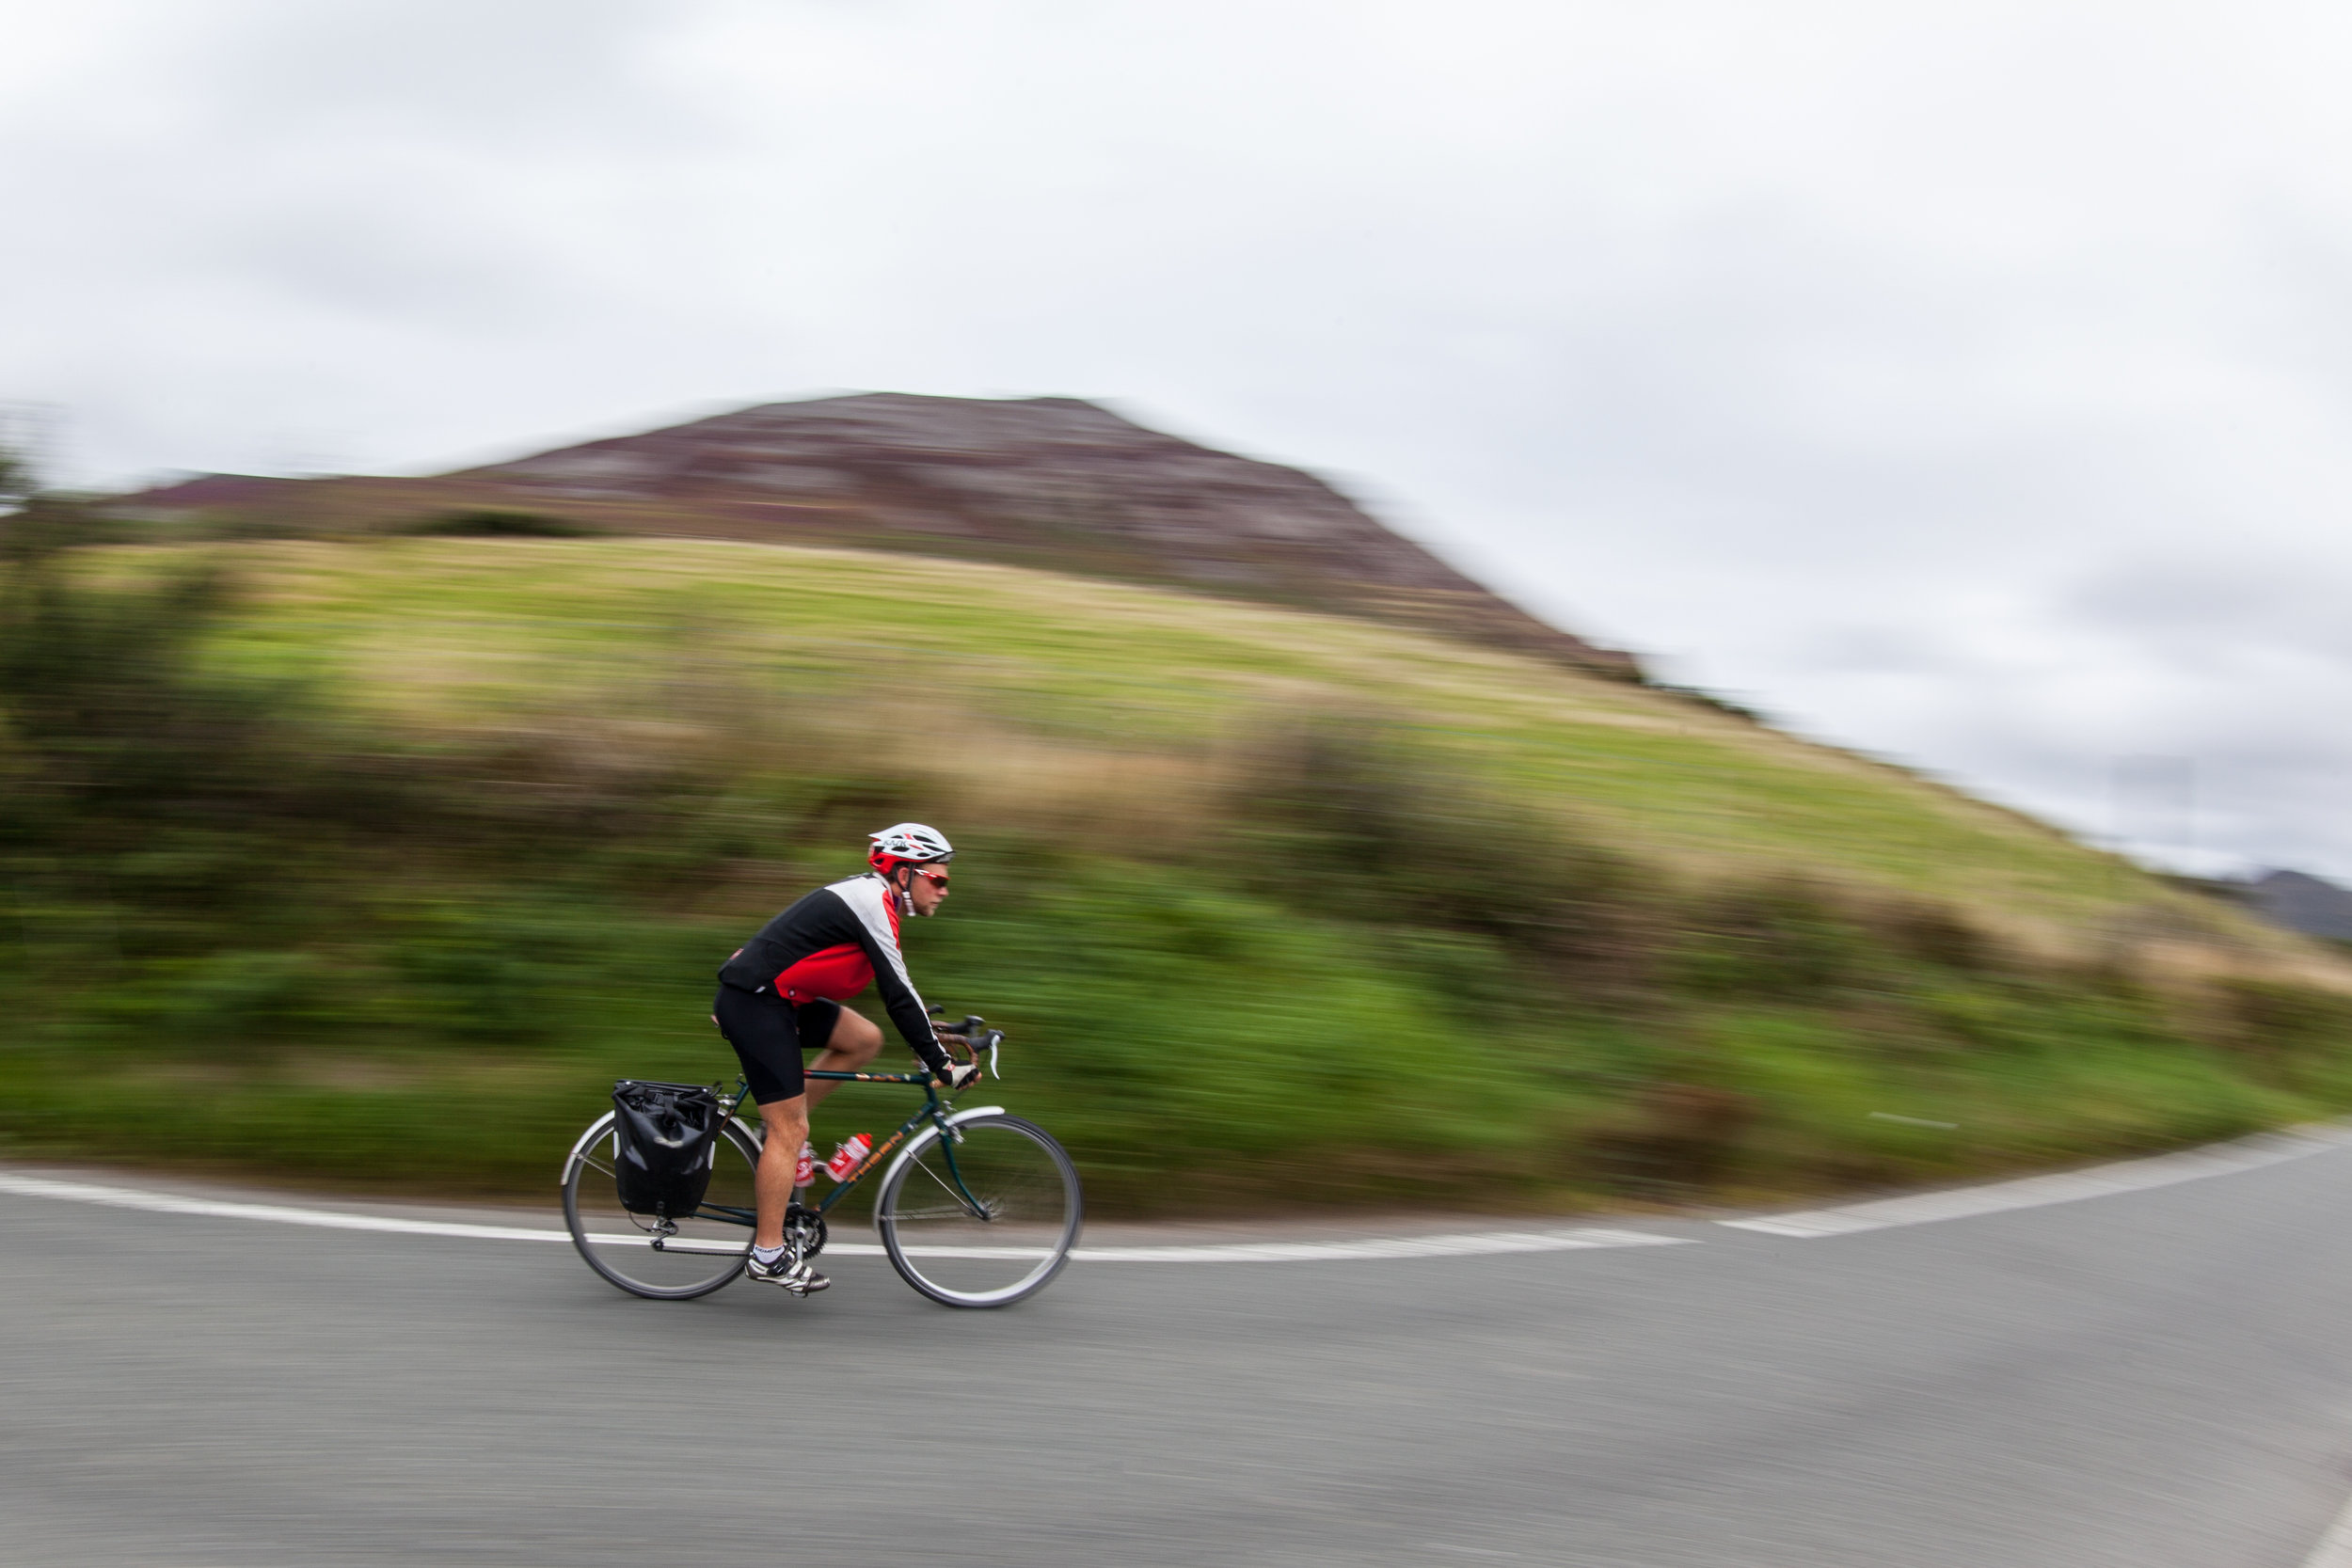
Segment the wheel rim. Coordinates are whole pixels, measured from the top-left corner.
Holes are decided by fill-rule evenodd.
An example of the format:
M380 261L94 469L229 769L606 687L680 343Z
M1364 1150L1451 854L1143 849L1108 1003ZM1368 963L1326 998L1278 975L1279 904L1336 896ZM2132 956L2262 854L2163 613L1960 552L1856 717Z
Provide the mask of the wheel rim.
M894 1264L909 1282L933 1298L960 1306L1002 1306L1041 1289L1065 1262L1082 1217L1077 1178L1065 1153L1041 1131L1010 1117L993 1117L959 1124L960 1139L952 1144L934 1133L914 1147L894 1169L877 1205L878 1225ZM966 1205L965 1193L982 1202L985 1217Z
M753 1179L758 1150L738 1128L727 1125L716 1141L710 1184L696 1213L675 1221L675 1233L663 1236L654 1217L629 1213L620 1205L614 1169L614 1133L609 1114L583 1136L567 1164L564 1188L566 1219L577 1248L597 1273L618 1287L643 1296L672 1300L702 1294L724 1285L740 1271L752 1244L755 1200Z

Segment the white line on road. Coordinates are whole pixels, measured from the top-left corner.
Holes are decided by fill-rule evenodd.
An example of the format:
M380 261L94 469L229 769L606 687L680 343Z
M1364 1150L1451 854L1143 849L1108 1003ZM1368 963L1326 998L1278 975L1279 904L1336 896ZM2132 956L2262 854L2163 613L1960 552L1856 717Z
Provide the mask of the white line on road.
M1309 1261L1472 1256L1603 1248L1687 1244L1694 1239L1607 1228L1453 1234L1312 1243L1208 1243L1074 1249L1073 1257L1079 1260L1198 1262Z
M2085 1170L1773 1216L1715 1222L1724 1227L1793 1239L1815 1239L2039 1207L2153 1188L2279 1164L2352 1145L2352 1125L2312 1127ZM1475 1256L1685 1244L1696 1239L1606 1227L1577 1227L1306 1242L1216 1243L1082 1247L1073 1252L1075 1260L1122 1262L1232 1262L1327 1261ZM0 1172L0 1193L159 1212L377 1232L502 1241L569 1242L567 1230L415 1219L211 1198ZM882 1256L878 1243L841 1242L827 1246L835 1256ZM2351 1546L2340 1568L2352 1568Z
M1072 1253L1074 1260L1127 1262L1213 1262L1321 1261L1466 1256L1681 1244L1689 1240L1620 1229L1589 1227L1317 1242L1081 1247ZM247 1220L340 1229L501 1241L570 1242L566 1230L422 1220L208 1198L39 1177L0 1174L0 1193L171 1214ZM879 1243L830 1243L825 1250L834 1256L882 1256Z
M2302 1568L2352 1568L2352 1500L2348 1500L2336 1517L2328 1532L2305 1560Z
M2338 1148L2352 1141L2352 1128L2323 1126L2259 1136L2186 1151L2088 1169L1974 1187L1752 1219L1719 1221L1719 1225L1777 1236L1807 1240L2043 1206L2142 1190L2262 1167Z
M565 1231L408 1219L293 1207L200 1198L171 1194L34 1177L0 1174L0 1193L171 1214L240 1219L342 1229L513 1241L570 1240Z

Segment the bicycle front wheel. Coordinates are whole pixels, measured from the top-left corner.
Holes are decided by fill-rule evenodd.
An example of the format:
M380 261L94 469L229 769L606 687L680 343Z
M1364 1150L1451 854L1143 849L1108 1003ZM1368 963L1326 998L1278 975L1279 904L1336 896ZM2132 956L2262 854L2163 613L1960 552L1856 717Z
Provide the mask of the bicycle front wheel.
M566 1162L562 1185L564 1214L575 1245L591 1268L609 1282L632 1294L654 1299L685 1299L703 1295L728 1284L742 1270L754 1240L755 1200L753 1177L759 1156L759 1143L738 1122L723 1124L715 1144L710 1184L694 1214L668 1223L627 1211L620 1202L615 1173L617 1155L613 1113L608 1112L585 1132Z
M876 1201L876 1224L892 1265L912 1287L934 1300L957 1307L996 1307L1023 1300L1044 1287L1065 1265L1082 1227L1082 1196L1074 1165L1060 1146L1040 1127L1009 1115L991 1113L955 1123L945 1138L935 1126L919 1134L890 1169Z

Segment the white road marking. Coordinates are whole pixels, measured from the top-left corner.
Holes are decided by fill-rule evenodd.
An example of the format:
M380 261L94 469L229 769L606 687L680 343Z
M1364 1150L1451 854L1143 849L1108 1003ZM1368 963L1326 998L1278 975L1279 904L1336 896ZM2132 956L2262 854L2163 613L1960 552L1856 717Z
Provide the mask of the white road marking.
M0 1193L172 1214L252 1220L330 1228L513 1241L570 1240L566 1231L418 1220L275 1205L199 1198L173 1194L0 1173Z
M2352 1568L2352 1500L2348 1500L2337 1516L2328 1530L2304 1562L2303 1568Z
M2074 1172L1758 1218L1715 1222L1724 1227L1788 1238L1815 1239L2043 1206L2143 1190L2265 1166L2352 1145L2352 1126L2329 1125L2263 1135L2207 1148ZM1072 1258L1083 1261L1198 1263L1358 1260L1475 1256L1685 1244L1697 1240L1609 1227L1574 1227L1308 1242L1216 1243L1078 1247ZM225 1218L364 1231L501 1241L569 1242L567 1230L426 1220L211 1198L0 1172L0 1193L173 1214ZM1032 1255L1028 1248L936 1248L937 1256L1017 1257ZM826 1250L835 1256L883 1256L879 1243L831 1242ZM637 1244L640 1237L615 1234L592 1239L616 1244ZM2340 1568L2352 1568L2351 1545Z
M1606 1227L1322 1242L1081 1247L1073 1252L1073 1260L1124 1262L1216 1262L1313 1261L1489 1255L1601 1248L1682 1244L1688 1240ZM0 1193L171 1214L236 1219L353 1230L500 1241L570 1242L566 1230L422 1220L207 1198L86 1182L0 1173ZM926 1248L924 1254L1016 1258L1035 1255L1025 1248ZM879 1257L884 1249L876 1243L831 1242L825 1251L834 1256ZM598 1236L591 1240L617 1244L642 1244L642 1238L629 1235Z
M1814 1239L2038 1207L2148 1189L2265 1166L2338 1148L2352 1141L2352 1127L2322 1126L2272 1133L2171 1154L2066 1173L1759 1218L1715 1222L1725 1227L1798 1239Z
M1695 1239L1608 1228L1579 1228L1555 1230L1474 1233L1326 1242L1181 1244L1177 1245L1076 1248L1072 1256L1078 1260L1198 1262L1305 1261L1474 1256L1603 1248L1688 1244Z

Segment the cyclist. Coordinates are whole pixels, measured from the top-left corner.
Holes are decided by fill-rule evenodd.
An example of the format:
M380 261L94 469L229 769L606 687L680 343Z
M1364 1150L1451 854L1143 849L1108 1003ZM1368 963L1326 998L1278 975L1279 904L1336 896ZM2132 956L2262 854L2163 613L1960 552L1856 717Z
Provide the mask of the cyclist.
M953 1063L937 1037L925 1005L911 983L900 950L899 927L903 915L932 916L947 895L952 846L930 827L910 821L870 834L869 872L815 890L777 915L721 967L712 1020L735 1050L765 1126L763 1151L755 1178L757 1221L748 1277L781 1286L797 1297L826 1289L830 1281L785 1245L784 1220L794 1191L813 1179L813 1151L807 1144L809 1111L836 1083L805 1081L802 1051L822 1047L816 1069L856 1071L880 1051L883 1038L875 1024L841 1005L872 984L896 1027L931 1075L951 1089L962 1087L979 1073L977 1065Z

